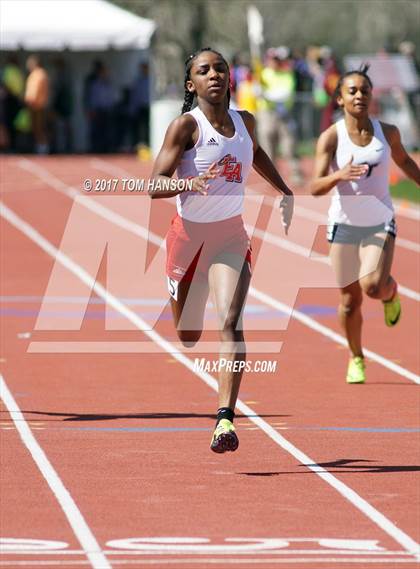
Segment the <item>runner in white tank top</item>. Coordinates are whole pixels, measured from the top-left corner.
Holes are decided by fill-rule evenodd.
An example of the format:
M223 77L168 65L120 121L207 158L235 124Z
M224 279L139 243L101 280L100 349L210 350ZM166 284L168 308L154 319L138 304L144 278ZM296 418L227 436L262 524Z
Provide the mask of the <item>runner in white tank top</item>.
M330 255L341 292L339 311L340 322L346 334L351 354L346 378L348 383L363 383L365 379L365 366L362 345L362 321L361 308L363 293L383 302L386 326L394 326L400 318L401 308L396 282L390 274L393 256L396 233L392 204L389 192L389 169L391 157L409 178L420 184L420 171L416 164L409 156L402 145L399 132L395 126L382 123L369 117L368 110L372 94L372 85L366 67L360 70L348 72L340 78L337 88L337 102L344 110L344 119L333 125L320 136L317 146L315 165L315 177L311 186L312 194L316 196L324 195L334 188L334 193L329 213L328 240L331 244Z
M331 164L332 170L336 172L345 166L353 156L353 164L367 165L367 171L357 180L339 180L334 190L329 215L329 224L337 223L358 226L374 226L384 223L389 223L395 215L389 190L389 175L391 150L378 120L372 118L373 133L370 143L366 146L361 146L353 142L349 136L344 118L336 122L337 142L336 152Z
M185 178L194 177L206 171L215 161L219 167L219 176L212 182L208 196L204 199L199 195L189 192L183 192L177 196L177 210L179 216L190 221L199 222L207 222L218 221L242 214L245 184L252 166L253 158L253 142L239 112L232 110L228 111L233 123L235 131L233 137L227 137L218 132L211 124L198 106L192 111L188 112L196 121L198 129L198 138L193 148L185 152L177 169L178 178Z
M172 122L167 131L163 145L155 162L153 176L154 180L167 183L160 192L149 192L152 198L177 197L177 214L172 222L167 238L167 273L172 311L178 335L184 346L193 346L198 340L202 332L204 312L210 289L214 298L222 344L221 353L227 364L219 368L219 406L215 430L211 442L211 450L220 453L237 450L238 440L233 424L234 410L245 364L246 350L242 327L242 314L251 276L249 242L241 217L245 183L252 165L256 168L277 192L287 195L281 202L283 224L287 233L293 211L293 195L255 138L255 118L248 113L229 110L229 67L221 54L207 48L192 55L186 62L184 113ZM166 187L176 168L179 180L174 189ZM192 191L183 192L186 177L191 179ZM195 96L199 105L191 112Z

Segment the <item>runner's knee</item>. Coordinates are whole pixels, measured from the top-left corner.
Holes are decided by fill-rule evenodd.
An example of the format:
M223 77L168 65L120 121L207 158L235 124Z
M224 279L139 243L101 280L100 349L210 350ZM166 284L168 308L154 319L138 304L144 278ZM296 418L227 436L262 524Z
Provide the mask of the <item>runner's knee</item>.
M221 331L221 337L224 342L242 342L244 337L243 336L243 330L238 328L238 316L235 314L228 314L227 318Z
M379 280L375 278L366 278L360 280L360 285L364 293L371 298L381 298L381 290L382 286Z
M189 348L194 346L199 340L202 334L202 330L177 330L177 333L180 340L184 346L185 347Z
M340 307L341 312L346 315L350 315L354 313L361 306L362 302L362 296L361 291L349 292L342 294L341 298Z

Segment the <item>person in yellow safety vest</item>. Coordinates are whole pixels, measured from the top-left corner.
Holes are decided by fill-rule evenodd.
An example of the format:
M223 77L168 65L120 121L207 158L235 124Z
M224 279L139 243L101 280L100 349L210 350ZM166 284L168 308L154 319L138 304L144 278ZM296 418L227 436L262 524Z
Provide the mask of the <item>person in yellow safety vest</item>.
M295 127L291 112L294 103L295 89L295 76L289 56L289 50L285 47L268 49L266 56L266 64L261 70L259 79L261 88L260 96L257 103L257 109L258 132L262 146L273 161L277 159L279 143L281 143L283 156L287 159L290 165L294 182L298 183L302 181L302 176L296 153Z
M252 71L248 70L246 74L245 79L240 82L237 86L236 97L236 101L238 109L242 110L246 110L252 114L256 114L257 110L257 87L253 77Z
M21 70L16 56L12 53L8 58L3 69L0 79L4 89L4 96L3 100L4 110L4 123L7 142L5 146L9 151L14 152L18 150L17 145L17 129L15 121L23 109L23 98L25 83L24 73Z
M8 90L11 94L21 100L23 97L25 82L24 75L19 66L16 57L12 55L9 58L3 70L2 80L4 85Z

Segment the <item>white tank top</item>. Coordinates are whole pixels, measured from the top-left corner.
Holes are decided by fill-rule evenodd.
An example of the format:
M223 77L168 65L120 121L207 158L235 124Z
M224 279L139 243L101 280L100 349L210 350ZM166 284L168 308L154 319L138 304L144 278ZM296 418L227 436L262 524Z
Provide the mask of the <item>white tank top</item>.
M241 116L237 111L229 110L235 129L233 137L227 138L215 130L199 107L195 109L189 112L194 118L198 126L199 134L197 142L193 148L184 152L180 163L177 169L178 178L194 177L206 171L213 162L218 162L220 171L216 179L210 180L208 194L204 196L197 192L186 191L177 195L177 210L180 217L195 222L210 222L223 220L242 214L245 186L253 161L253 143Z
M371 142L365 147L354 144L348 134L344 118L336 123L337 135L337 149L332 165L333 172L343 168L353 155L353 164L366 164L370 167L367 172L359 181L339 181L334 190L328 216L330 224L336 223L347 224L355 226L372 226L390 222L395 215L389 190L389 174L391 154L391 150L383 132L380 122L375 119L371 119L374 131Z

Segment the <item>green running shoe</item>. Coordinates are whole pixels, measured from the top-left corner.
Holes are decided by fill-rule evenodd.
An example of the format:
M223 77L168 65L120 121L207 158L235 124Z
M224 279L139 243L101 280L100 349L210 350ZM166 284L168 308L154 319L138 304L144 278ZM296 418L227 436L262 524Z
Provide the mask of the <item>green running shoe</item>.
M364 383L366 379L365 372L365 367L364 358L360 356L356 356L351 358L349 362L346 380L348 384L359 384Z
M239 445L239 441L235 431L235 428L232 422L227 419L221 419L218 423L214 432L210 447L213 452L219 453L223 453L227 451L235 451Z
M398 294L396 293L392 300L384 302L383 301L384 311L385 324L389 327L395 326L398 322L400 318L401 314L401 304L400 299Z

